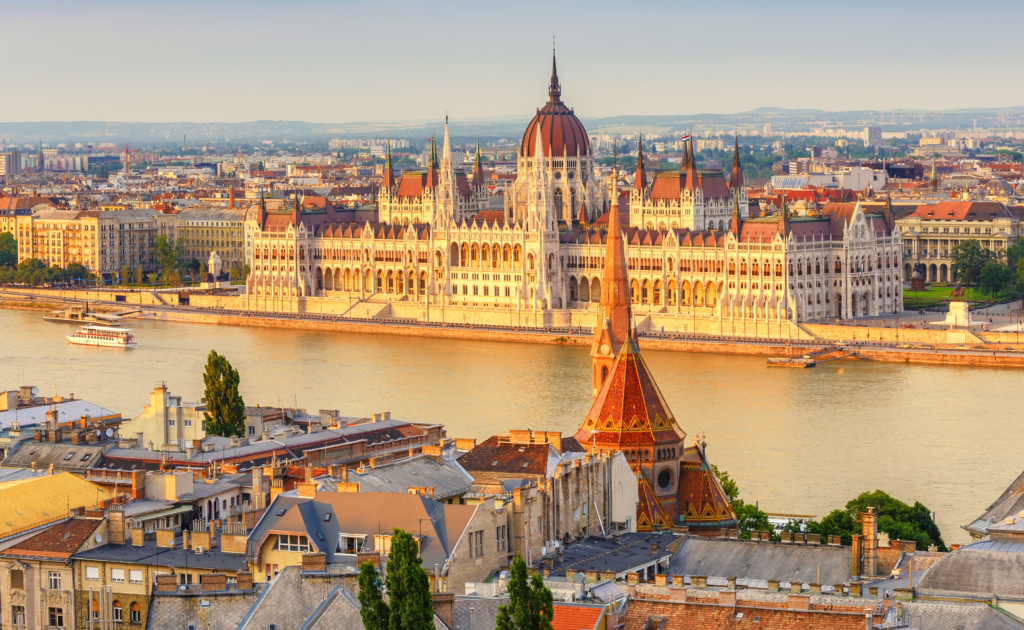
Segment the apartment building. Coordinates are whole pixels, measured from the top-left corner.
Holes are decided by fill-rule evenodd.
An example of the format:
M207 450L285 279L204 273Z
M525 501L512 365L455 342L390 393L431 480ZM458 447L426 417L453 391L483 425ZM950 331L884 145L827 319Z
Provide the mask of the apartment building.
M0 176L4 175L9 176L18 175L22 173L22 163L20 151L15 149L10 151L0 153Z
M179 238L184 239L184 256L186 260L196 259L204 262L209 259L211 252L216 251L220 256L224 269L242 268L246 261L243 233L246 210L236 208L215 208L208 207L183 210L175 215L176 229Z
M15 217L19 260L38 259L48 265L66 268L70 264L81 264L93 273L112 279L125 268L132 273L141 268L145 272L155 271L155 241L161 230L167 231L165 215L146 209L135 209L111 211L88 211L70 210L50 207L28 215Z

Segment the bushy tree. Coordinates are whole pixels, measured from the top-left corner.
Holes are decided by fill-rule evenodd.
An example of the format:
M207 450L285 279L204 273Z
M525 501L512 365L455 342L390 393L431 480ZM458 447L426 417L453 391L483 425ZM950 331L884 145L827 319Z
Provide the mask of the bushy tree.
M894 498L879 489L871 493L865 492L847 503L845 510L834 510L820 522L810 521L807 525L807 532L822 534L823 540L829 535L841 536L844 546L852 543L852 535L861 533L862 527L859 521L859 514L866 511L869 506L874 507L878 517L878 531L887 533L891 539L915 540L919 549L927 549L933 544L941 551L948 551L938 528L932 519L930 510L919 502L911 506Z
M539 574L534 574L528 581L526 563L518 553L510 566L510 578L508 586L509 603L499 608L496 620L496 630L552 630L553 608L553 597L551 591L544 586L543 579Z
M245 413L244 402L238 390L240 380L238 371L233 368L226 358L211 349L204 374L206 406L204 428L207 434L227 437L244 435L245 425Z
M972 239L962 241L953 247L950 256L952 260L951 269L952 273L963 282L970 284L975 284L982 269L988 260L992 259L992 253L981 246L980 241Z
M18 260L17 243L12 233L8 232L4 232L0 234L0 267L6 267L13 268L17 266Z
M729 475L727 471L721 470L712 463L711 468L723 490L731 502L732 508L738 519L739 538L748 540L752 539L752 531L768 531L772 540L779 540L780 538L769 521L766 513L759 510L757 504L746 504L739 496L739 490L737 484Z
M983 293L993 296L1011 285L1014 279L1014 272L1007 266L995 260L989 260L980 271L979 276L979 287Z
M182 259L184 255L184 240L178 240L170 238L165 235L158 235L155 246L157 263L161 270L162 279L164 283L170 283L171 279L182 266Z

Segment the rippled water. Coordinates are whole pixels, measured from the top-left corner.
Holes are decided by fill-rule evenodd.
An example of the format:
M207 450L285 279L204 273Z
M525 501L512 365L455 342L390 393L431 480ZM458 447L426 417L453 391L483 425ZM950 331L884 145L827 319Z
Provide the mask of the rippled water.
M767 369L764 358L645 351L645 357L688 440L698 432L707 436L709 458L738 480L742 497L770 511L823 515L863 491L882 489L905 501L919 500L935 512L947 543L968 540L959 528L981 513L1024 467L1024 434L1021 430L1023 372L1009 369L833 362L808 370ZM156 380L166 381L172 392L193 401L202 395L202 369L211 348L226 356L241 373L241 390L246 403L339 409L342 414L363 416L385 410L404 420L444 423L450 436L483 438L517 427L573 433L590 405L588 350L580 348L141 321L133 321L140 348L127 350L70 346L64 337L74 326L42 322L40 312L0 310L0 386L10 389L22 384L37 385L43 393L71 393L131 417L140 413Z

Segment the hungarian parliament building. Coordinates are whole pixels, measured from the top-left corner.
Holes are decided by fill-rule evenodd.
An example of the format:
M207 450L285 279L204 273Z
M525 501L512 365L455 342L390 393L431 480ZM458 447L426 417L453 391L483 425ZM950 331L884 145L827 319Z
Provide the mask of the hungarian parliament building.
M584 125L563 102L554 58L547 102L526 127L518 153L517 178L505 189L501 209L492 201L478 149L473 171L454 169L447 125L440 150L432 143L427 167L395 178L388 153L375 222L345 223L325 199L297 200L268 213L264 205L249 213L246 229L251 268L244 300L249 309L335 313L348 317L394 317L420 320L542 326L595 326L610 212L618 212L628 261L629 290L638 329L783 336L790 325L809 320L880 315L902 310L901 239L892 211L866 215L858 203L830 203L813 213L792 217L785 207L774 215L750 218L737 145L731 172L700 170L690 147L679 170L648 171L640 142L633 185L626 187L614 167L610 177L600 175Z

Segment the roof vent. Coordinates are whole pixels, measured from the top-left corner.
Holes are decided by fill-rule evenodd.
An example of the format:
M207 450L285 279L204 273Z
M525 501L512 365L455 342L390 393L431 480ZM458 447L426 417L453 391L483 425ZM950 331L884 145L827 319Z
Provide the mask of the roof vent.
M1004 520L1007 525L1011 525L1014 524L1014 518L1012 517L1008 517Z

